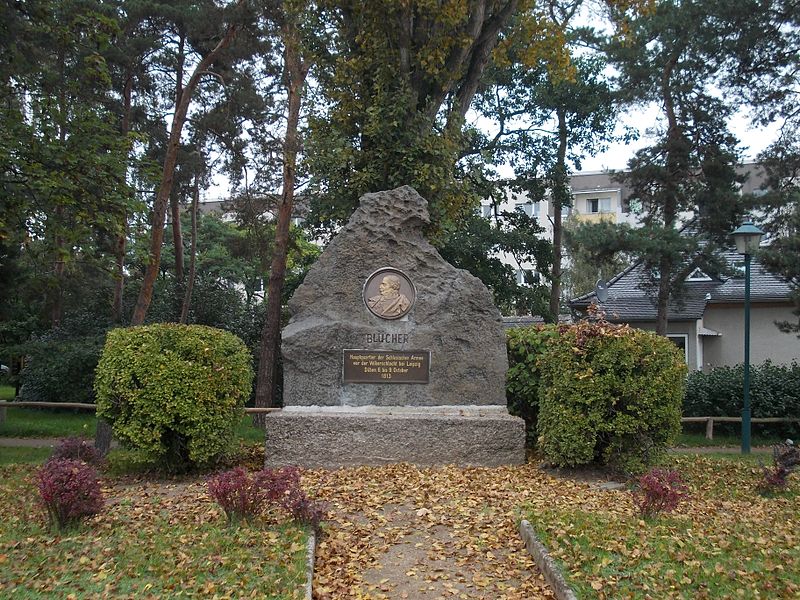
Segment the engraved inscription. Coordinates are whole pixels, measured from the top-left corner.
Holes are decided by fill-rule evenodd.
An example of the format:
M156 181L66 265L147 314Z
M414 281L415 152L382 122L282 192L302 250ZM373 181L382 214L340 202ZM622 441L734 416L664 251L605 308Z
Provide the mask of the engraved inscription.
M429 383L430 359L430 350L402 351L381 351L344 349L343 354L343 383Z
M378 343L395 343L404 344L408 343L409 338L409 334L405 333L371 333L365 335L365 340L367 344Z

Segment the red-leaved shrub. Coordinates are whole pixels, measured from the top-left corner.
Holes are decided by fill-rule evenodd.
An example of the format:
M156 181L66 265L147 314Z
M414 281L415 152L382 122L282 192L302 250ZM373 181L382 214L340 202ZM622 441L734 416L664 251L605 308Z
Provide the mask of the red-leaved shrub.
M103 497L96 469L79 460L55 458L47 461L38 472L38 488L41 500L47 512L51 525L58 531L78 522L81 518L99 513L103 506Z
M791 440L787 440L786 442L773 446L773 466L769 467L762 466L762 478L758 485L759 491L763 494L770 494L783 491L788 487L788 477L800 464L800 448L796 447Z
M82 461L90 465L98 467L103 462L103 458L91 441L85 438L77 437L62 438L51 455L50 460L57 459L69 459Z
M268 504L282 507L298 522L318 528L324 514L321 505L309 499L300 486L300 471L295 467L287 467L280 469L264 469L251 475L243 468L239 467L218 474L208 479L208 490L210 495L222 508L231 524L244 520L249 521L260 515Z
M263 495L245 469L240 466L231 470L223 472L211 477L207 483L209 495L221 506L227 517L230 524L243 520L250 520L258 515L262 509Z
M677 471L658 468L654 468L638 478L636 487L634 491L634 501L642 516L649 517L674 510L682 499L688 495L688 489Z

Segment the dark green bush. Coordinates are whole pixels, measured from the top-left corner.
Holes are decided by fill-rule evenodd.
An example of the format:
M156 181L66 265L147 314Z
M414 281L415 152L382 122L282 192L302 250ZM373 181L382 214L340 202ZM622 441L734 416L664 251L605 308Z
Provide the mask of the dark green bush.
M107 323L83 310L65 317L61 327L52 329L17 348L18 354L25 357L24 365L20 374L21 392L22 399L28 401L94 403L93 383L95 370L105 339Z
M576 325L559 327L559 335L548 340L545 352L539 360L539 391L538 444L546 460L561 467L592 463L607 465L627 473L639 472L652 463L664 452L680 431L681 403L683 398L686 367L682 353L667 339L646 331L604 322L582 322Z
M167 470L180 471L217 459L226 451L232 438L234 427L241 415L240 409L249 396L252 383L251 354L239 338L225 331L197 325L154 324L110 331L96 373L95 386L99 416L111 423L115 435L124 443L138 450L151 460L160 462Z
M684 416L740 416L743 402L743 364L732 367L719 367L707 373L697 371L688 375L683 410ZM783 417L800 418L800 364L794 362L790 365L777 365L767 361L759 365L750 365L750 393L752 417ZM799 427L790 425L762 425L754 424L754 430L790 436L796 435ZM738 429L739 425L729 425L730 429ZM719 424L720 429L724 431L725 424Z
M537 324L529 326L509 329L507 333L507 347L509 368L507 373L506 394L509 412L525 420L529 445L534 445L539 407L538 399L540 380L540 375L537 361L544 352L549 339L558 335L558 327L554 325Z

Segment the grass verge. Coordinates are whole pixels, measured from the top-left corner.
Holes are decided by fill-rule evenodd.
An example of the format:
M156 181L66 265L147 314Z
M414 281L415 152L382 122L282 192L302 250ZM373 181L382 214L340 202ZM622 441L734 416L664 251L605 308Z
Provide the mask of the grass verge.
M670 457L669 466L678 470L688 482L691 495L674 513L649 520L642 519L635 511L628 492L608 496L608 503L585 506L573 503L545 506L526 506L522 513L533 525L579 597L615 598L657 598L798 597L800 593L800 545L796 527L800 496L800 486L797 475L792 476L789 490L771 497L761 496L756 489L760 471L755 457L740 459L688 456Z
M20 464L41 463L49 457L52 451L52 448L37 448L15 447L2 447L0 450L0 466L15 464Z
M40 438L80 436L91 437L95 436L96 419L93 413L85 411L69 410L58 410L31 408L6 408L6 422L0 425L0 437Z
M7 408L6 422L0 425L0 437L39 438L81 436L93 438L96 430L96 417L92 411L55 410L32 408ZM247 442L264 442L264 430L254 426L250 415L244 415L235 428L235 439Z
M727 434L723 435L717 435L711 440L706 439L704 433L687 432L685 429L680 435L676 443L676 447L737 447L741 445L741 437L738 435ZM751 437L751 445L756 447L759 446L770 446L782 442L786 438L776 435L762 435L756 434Z
M129 480L103 482L107 505L103 512L74 530L58 535L49 532L38 504L30 466L18 466L0 468L0 503L4 508L3 526L0 531L0 597L51 597L171 597L179 595L202 597L272 598L284 600L304 597L306 531L292 524L271 520L252 526L228 527L220 510L207 498L203 481L163 483L140 481L131 486Z

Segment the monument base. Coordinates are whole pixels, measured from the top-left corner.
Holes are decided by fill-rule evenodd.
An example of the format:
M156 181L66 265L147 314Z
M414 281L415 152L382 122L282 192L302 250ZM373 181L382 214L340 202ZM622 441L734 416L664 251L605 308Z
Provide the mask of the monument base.
M295 465L310 468L333 468L406 462L422 466L453 464L461 466L496 466L525 463L525 426L522 418L510 416L505 406L474 406L398 407L371 406L353 407L289 407L265 417L266 443L265 466L272 467Z

